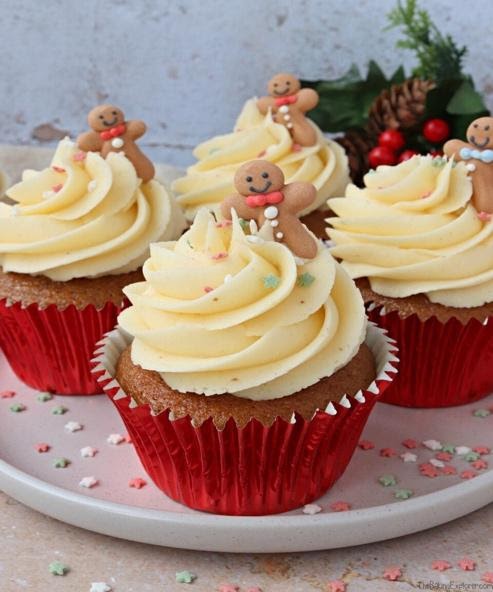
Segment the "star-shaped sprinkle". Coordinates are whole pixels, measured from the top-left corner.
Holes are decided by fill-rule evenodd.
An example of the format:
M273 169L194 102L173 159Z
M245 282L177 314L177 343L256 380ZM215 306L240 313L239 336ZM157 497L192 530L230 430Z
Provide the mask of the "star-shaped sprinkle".
M452 453L440 451L442 452L438 452L435 456L435 458L441 461L448 462L453 458L453 457Z
M401 568L396 566L392 566L385 569L383 575L384 578L390 581L395 581L399 580L402 576L402 572Z
M315 280L315 276L307 272L298 275L296 284L301 287L309 287Z
M218 591L219 592L237 592L239 591L239 587L237 585L233 584L223 584L219 586Z
M70 568L66 565L58 561L53 561L55 562L50 563L48 568L50 573L53 575L58 576L63 576L67 574L70 570Z
M476 562L473 560L469 558L461 558L463 559L459 560L458 565L463 571L474 571L476 568Z
M277 288L280 284L280 278L272 274L263 277L262 279L264 287L267 288L273 289Z
M418 442L415 440L410 438L405 440L402 443L403 446L409 449L416 449L418 446Z
M118 445L122 443L125 439L123 435L116 433L112 433L114 434L110 434L107 438L107 442L112 445Z
M70 421L66 423L64 427L67 432L69 432L73 433L78 431L82 431L83 427L79 422L75 421Z
M347 511L351 509L351 505L347 502L343 501L335 501L337 502L333 502L330 506L330 509L335 512L338 512Z
M430 478L434 478L438 476L440 474L438 470L432 464L428 463L423 463L419 465L419 470L421 474L422 475Z
M407 452L400 454L400 458L405 462L416 462L417 460L417 455L413 453Z
M488 462L483 459L479 459L477 460L472 462L471 465L474 469L479 470L483 470L488 468Z
M493 572L486 572L481 576L481 580L486 583L490 583L493 584Z
M44 453L48 452L51 448L51 447L49 444L45 443L39 443L35 445L35 450L39 453Z
M315 504L306 504L303 508L303 510L302 510L304 514L313 515L319 513L322 509L319 505Z
M358 445L360 449L367 451L367 450L371 450L375 448L375 444L372 442L368 440L361 440Z
M53 407L51 413L54 415L64 415L68 410L69 409L62 405L58 405L58 406Z
M476 452L481 455L486 455L490 454L491 451L489 447L483 446L480 445L473 448L473 451Z
M143 479L138 477L136 478L132 478L129 482L129 487L139 489L143 488L148 483Z
M346 590L346 583L341 580L332 580L334 581L329 581L327 584L327 588L328 592L345 592Z
M89 476L82 478L79 483L79 486L85 488L89 489L94 487L99 484L99 480L97 479L93 476Z
M93 582L91 585L90 592L111 592L113 588L104 582Z
M461 479L468 480L473 478L477 476L476 472L472 470L465 470L460 473L460 477Z
M487 409L475 409L472 414L474 417L483 418L487 417L491 415L491 411Z
M432 569L438 571L442 571L440 572L450 569L452 566L452 564L445 560L437 560L432 562L431 567Z
M442 469L442 474L447 475L455 475L457 474L457 470L454 466L450 465L445 465Z
M98 453L97 449L90 446L87 446L80 449L80 453L83 458L93 457Z
M56 468L65 468L69 466L70 462L71 461L67 459L62 457L63 458L58 458L53 461L53 467Z
M395 491L394 496L397 499L402 500L406 500L413 496L414 492L412 490L403 488Z
M434 451L442 450L443 449L442 445L439 441L432 439L424 441L421 443L427 448Z
M442 445L442 450L443 452L447 452L453 454L454 454L456 449L455 445L449 443Z
M463 456L463 459L468 462L472 462L477 460L479 459L481 455L479 453L472 451Z
M397 484L397 480L394 475L386 474L388 475L383 475L378 478L379 483L385 487L393 486Z
M472 450L470 447L466 446L457 446L455 449L455 453L460 456L465 455L472 451Z
M398 454L396 450L392 448L384 448L380 450L380 455L381 457L390 458L397 456L397 454Z
M187 570L183 570L185 571L176 572L175 577L177 583L182 583L189 584L193 582L196 578L194 574Z
M437 468L442 468L446 465L445 464L444 462L440 460L435 458L431 458L429 461L429 463L433 466Z
M26 410L28 408L22 403L18 403L11 405L9 408L11 412L16 413L20 413Z
M14 397L16 393L14 392L16 391L8 390L3 390L5 391L0 391L0 398L3 399L9 399Z
M51 393L47 392L42 392L37 395L37 401L42 403L47 402L53 399L53 395Z

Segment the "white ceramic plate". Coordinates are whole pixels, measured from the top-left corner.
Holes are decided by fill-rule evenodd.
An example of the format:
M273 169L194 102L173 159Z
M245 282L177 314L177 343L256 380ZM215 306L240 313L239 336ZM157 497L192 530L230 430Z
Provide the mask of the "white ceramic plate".
M88 397L56 397L44 403L38 401L35 392L21 384L11 372L4 358L0 354L0 391L11 390L17 392L13 398L0 398L0 488L21 502L41 512L68 523L101 533L141 542L190 549L236 552L287 552L326 549L366 543L396 537L429 528L473 511L493 501L493 469L476 470L460 455L455 454L448 464L457 468L458 475L440 475L434 478L420 475L419 465L430 460L436 453L422 445L422 441L431 439L472 448L478 446L493 448L493 413L486 417L475 417L473 410L493 410L493 395L471 406L438 410L408 410L378 403L362 438L376 444L372 450L358 449L347 471L331 491L317 502L323 511L311 517L300 510L281 515L262 517L238 517L216 516L192 511L166 498L146 477L131 444L110 445L106 440L110 433L124 434L124 428L110 401L104 396ZM382 487L377 477L390 474L397 478L397 486ZM80 479L95 476L100 484L90 489L79 487ZM415 494L404 502L393 497L398 489L411 489ZM351 504L351 511L334 512L330 506L339 500ZM146 478L148 484L141 489L129 488L129 481L136 477ZM82 458L80 448L93 446L100 451L93 458ZM53 461L61 456L72 461L67 468L53 468ZM83 430L69 433L64 427L69 421L82 423ZM409 437L420 443L415 450L408 450L400 443ZM416 453L417 462L404 462L399 455L404 452ZM399 454L390 458L380 455L381 448L393 448ZM64 415L53 415L52 408L62 404L69 409ZM48 443L52 447L45 453L36 452L37 443ZM473 470L477 477L466 480L459 476L465 470ZM9 407L21 402L27 409L15 414ZM483 460L493 462L493 455L482 455Z

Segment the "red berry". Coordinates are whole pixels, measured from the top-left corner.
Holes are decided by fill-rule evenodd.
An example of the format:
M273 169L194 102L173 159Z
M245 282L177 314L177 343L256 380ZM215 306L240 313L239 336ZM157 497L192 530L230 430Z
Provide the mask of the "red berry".
M423 129L423 134L426 139L430 142L434 144L439 144L445 142L450 136L450 127L446 120L435 118L429 120L424 124Z
M400 131L393 129L387 129L380 134L378 140L379 146L384 146L396 152L400 151L405 145L405 140L404 136Z
M396 155L394 151L389 148L385 146L377 146L370 151L368 156L370 167L375 168L380 165L394 165L396 162Z
M418 152L414 150L410 149L407 149L400 154L398 161L399 163L408 160L414 156L418 154Z

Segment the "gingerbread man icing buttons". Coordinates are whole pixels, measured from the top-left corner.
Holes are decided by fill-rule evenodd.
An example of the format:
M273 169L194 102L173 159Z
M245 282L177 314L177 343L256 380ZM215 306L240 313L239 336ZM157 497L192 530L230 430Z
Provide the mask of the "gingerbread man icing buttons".
M473 203L481 219L488 220L493 217L493 117L482 117L472 121L467 130L466 135L468 142L464 142L456 139L450 140L445 144L443 150L446 155L465 162L471 176L473 188Z
M284 73L279 73L268 82L268 91L270 96L261 97L257 102L258 110L265 115L270 109L275 122L284 125L290 133L295 143L304 146L314 146L317 141L317 134L315 129L305 117L306 112L316 107L319 100L318 93L312 89L301 89L300 81L292 74Z
M144 183L149 181L154 177L155 171L153 163L144 155L134 141L145 134L147 128L145 122L137 120L125 121L125 116L121 109L113 105L106 104L98 106L91 110L88 116L88 123L91 130L80 135L77 140L78 146L85 151L100 152L104 158L110 152L123 152L127 159L131 161L135 168L138 176Z
M272 229L275 240L282 242L292 251L295 256L305 259L310 259L316 256L318 248L317 242L313 236L298 219L298 213L311 204L316 199L316 189L311 183L303 182L295 182L286 185L282 170L271 162L263 160L255 160L244 164L237 171L234 178L234 183L237 193L226 198L221 205L221 212L226 219L231 219L231 209L235 209L240 218L255 221L258 228L262 228L267 223Z

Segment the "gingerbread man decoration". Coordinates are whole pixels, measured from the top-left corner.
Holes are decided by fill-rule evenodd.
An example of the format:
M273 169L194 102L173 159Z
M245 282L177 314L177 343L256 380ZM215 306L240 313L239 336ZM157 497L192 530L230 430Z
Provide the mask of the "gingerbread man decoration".
M91 130L80 135L77 140L78 145L82 151L100 152L104 158L110 152L123 152L128 160L132 162L140 179L145 183L149 181L154 177L155 171L153 163L144 155L134 141L145 134L147 127L143 121L137 120L126 121L123 111L114 105L104 104L96 107L90 111L87 119Z
M316 256L318 248L317 242L313 236L299 220L297 214L312 203L316 197L316 189L312 184L305 182L295 182L286 185L282 170L271 162L263 160L255 160L244 164L237 171L234 178L234 184L238 193L227 197L221 204L222 215L227 219L231 219L231 208L235 209L239 217L248 220L254 220L260 229L266 222L272 227L274 236L277 241L282 241L296 256L306 259L311 259Z
M270 96L261 97L257 102L258 109L262 114L266 114L270 108L275 122L284 125L290 133L295 143L301 146L313 146L317 141L317 133L305 116L306 112L316 107L319 101L319 95L315 90L307 88L301 89L300 81L293 75L286 73L279 73L268 82L268 91Z
M443 147L444 153L449 157L454 156L455 160L461 160L467 163L466 165L471 174L473 190L472 200L480 218L487 221L493 217L493 117L482 117L473 121L469 126L466 133L468 143L457 139L449 140Z

